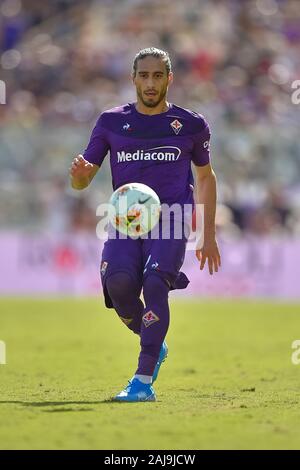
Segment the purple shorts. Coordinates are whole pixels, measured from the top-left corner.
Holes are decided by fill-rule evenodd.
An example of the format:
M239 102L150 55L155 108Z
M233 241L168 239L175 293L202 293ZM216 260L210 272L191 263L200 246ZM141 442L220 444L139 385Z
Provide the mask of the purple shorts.
M145 278L151 273L160 276L168 283L170 290L186 288L189 283L187 276L180 269L184 261L187 240L183 237L182 239L175 239L171 237L171 239L133 239L129 238L123 239L109 239L105 242L102 257L100 270L106 308L114 308L106 287L106 281L108 277L117 272L126 272L131 276L134 283L138 283L141 290Z

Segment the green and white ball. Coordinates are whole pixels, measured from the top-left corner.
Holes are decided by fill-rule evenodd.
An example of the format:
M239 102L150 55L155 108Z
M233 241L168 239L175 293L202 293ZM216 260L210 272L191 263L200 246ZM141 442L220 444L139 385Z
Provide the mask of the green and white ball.
M151 231L155 227L159 220L161 209L160 199L159 198L155 191L145 184L137 183L129 183L118 188L112 195L109 202L111 205L110 221L114 228L126 235L132 237L136 237L144 235Z

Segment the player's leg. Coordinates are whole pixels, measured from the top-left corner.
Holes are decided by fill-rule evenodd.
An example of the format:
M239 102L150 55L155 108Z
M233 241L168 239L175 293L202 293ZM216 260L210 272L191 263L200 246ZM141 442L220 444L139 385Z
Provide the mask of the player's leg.
M152 387L153 378L156 378L159 368L167 353L167 349L164 341L169 325L170 314L168 302L168 295L170 290L186 287L189 281L185 275L179 271L184 260L186 244L186 239L167 239L169 240L160 239L152 240L143 240L143 291L146 307L143 312L140 331L141 341L141 350L138 363L138 367L135 375L127 387L114 398L116 401L154 401L156 398L154 390Z
M141 351L139 357L138 367L135 375L127 387L113 399L126 402L135 401L155 401L156 397L155 392L152 386L153 378L156 378L160 366L166 355L167 351L164 339L168 330L170 314L168 302L168 295L170 290L177 288L184 288L188 285L188 280L184 274L178 271L183 263L186 242L183 240L156 240L147 242L144 246L144 251L148 258L148 262L145 267L144 272L143 291L146 307L143 312L141 326Z
M119 271L112 274L107 278L106 285L109 296L112 300L113 306L123 323L136 334L140 334L141 321L142 313L144 309L144 305L140 298L141 288L141 284L136 277L126 272Z
M163 343L169 327L170 313L168 299L170 287L168 281L161 276L154 273L150 273L144 280L143 289L144 300L146 306L143 312L141 328L141 348L136 375L149 377L149 380L153 381L153 376L158 360ZM161 359L164 360L167 352L167 350Z
M154 380L158 372L157 368L165 358L167 353L166 345L163 342L168 330L170 318L170 313L168 299L169 291L178 288L185 288L189 282L185 275L179 271L183 263L185 254L186 240L168 240L160 239L158 240L145 240L145 244L144 251L147 256L147 260L144 272L143 290L145 305L141 327L141 352L139 358L138 368L135 374L142 375L153 376L155 370ZM160 364L157 363L160 357Z
M129 239L111 239L106 242L103 250L101 266L101 277L105 299L105 303L108 308L114 308L125 325L134 332L140 334L141 318L144 307L143 303L140 299L142 284L141 272L142 266L141 241Z
M127 387L117 395L114 399L118 401L155 401L156 397L152 386L153 378L152 378L158 359L162 343L168 329L169 321L169 311L168 300L169 284L162 278L154 274L150 274L144 281L143 291L145 303L148 307L144 312L143 319L140 325L141 331L141 352L139 358L138 368L133 378Z
M133 331L138 334L140 333L141 322L141 318L144 308L143 302L139 299L142 286L142 276L143 260L141 244L141 240L123 239L110 239L105 244L102 256L101 269L101 277L105 299L105 303L108 308L114 308L123 322ZM155 394L151 384L145 384L136 379L130 381L128 386L114 398L117 401L155 401Z

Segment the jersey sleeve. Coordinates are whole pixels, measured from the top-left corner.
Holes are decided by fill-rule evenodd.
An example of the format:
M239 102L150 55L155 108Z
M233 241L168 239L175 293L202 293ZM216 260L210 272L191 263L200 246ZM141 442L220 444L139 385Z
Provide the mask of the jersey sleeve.
M208 124L206 122L205 128L200 132L194 135L193 139L194 141L194 145L192 153L192 160L195 165L199 166L203 166L207 165L210 161L210 140L211 134L210 129Z
M110 148L109 143L107 139L107 133L103 125L103 116L101 115L97 121L95 126L92 132L88 145L85 150L83 154L84 158L91 163L96 165L101 166L102 163L106 155Z

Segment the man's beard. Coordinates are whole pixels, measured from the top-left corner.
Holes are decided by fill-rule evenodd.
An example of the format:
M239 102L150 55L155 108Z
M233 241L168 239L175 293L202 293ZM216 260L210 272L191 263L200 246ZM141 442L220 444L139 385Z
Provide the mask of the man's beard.
M154 101L148 102L144 100L143 93L142 94L141 90L137 90L138 97L139 97L145 107L153 108L159 105L164 98L165 98L167 93L167 89L164 89L164 91L163 89L158 97L157 101Z

